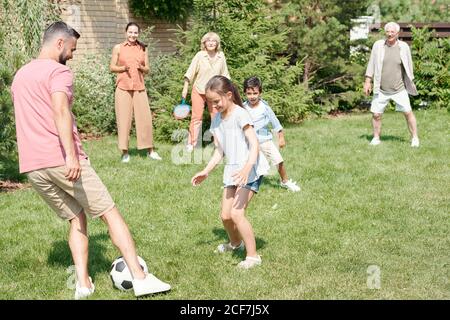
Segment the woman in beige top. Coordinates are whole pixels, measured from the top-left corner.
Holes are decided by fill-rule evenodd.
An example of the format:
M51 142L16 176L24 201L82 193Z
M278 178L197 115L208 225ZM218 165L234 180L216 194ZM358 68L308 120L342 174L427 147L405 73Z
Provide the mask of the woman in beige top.
M186 100L189 84L192 83L192 91L191 95L192 105L192 111L187 149L190 153L194 147L197 143L199 134L202 127L202 118L206 100L205 93L205 87L207 83L213 76L220 75L224 76L230 79L229 71L228 70L224 53L220 50L220 38L215 32L209 32L201 38L201 50L194 57L187 71L184 76L184 86L182 92L182 98ZM212 119L217 111L208 106L208 110Z
M152 159L161 161L161 157L153 150L152 117L144 82L144 75L149 72L149 67L148 54L146 46L138 40L140 28L137 24L131 22L126 27L126 41L114 46L110 66L110 70L117 74L115 97L115 108L118 133L118 144L119 148L122 152L122 162L126 163L130 161L130 157L128 152L129 142L129 137L134 113L136 126L137 144L137 149L147 149L147 156Z

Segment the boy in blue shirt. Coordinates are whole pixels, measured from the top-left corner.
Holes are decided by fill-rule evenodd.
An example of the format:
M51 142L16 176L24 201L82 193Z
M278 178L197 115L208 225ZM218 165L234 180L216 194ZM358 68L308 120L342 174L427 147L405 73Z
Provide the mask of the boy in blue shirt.
M284 161L278 149L273 142L271 132L268 126L270 122L273 128L278 134L279 147L283 148L286 144L281 124L270 107L265 101L261 99L262 85L260 80L256 77L250 77L244 81L244 91L247 99L244 103L245 109L249 112L254 123L254 128L256 132L260 146L260 149L268 160L277 167L281 179L280 183L282 187L294 192L300 191L300 188L295 181L288 178L284 164Z

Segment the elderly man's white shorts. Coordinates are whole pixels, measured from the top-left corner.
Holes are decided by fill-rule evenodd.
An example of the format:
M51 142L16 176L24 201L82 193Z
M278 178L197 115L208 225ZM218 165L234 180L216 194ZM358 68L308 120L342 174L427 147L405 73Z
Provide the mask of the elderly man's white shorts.
M396 104L395 110L401 112L411 112L411 107L410 102L408 94L406 90L403 90L399 92L394 94L389 94L381 92L374 94L370 110L373 113L383 113L388 103L392 99Z

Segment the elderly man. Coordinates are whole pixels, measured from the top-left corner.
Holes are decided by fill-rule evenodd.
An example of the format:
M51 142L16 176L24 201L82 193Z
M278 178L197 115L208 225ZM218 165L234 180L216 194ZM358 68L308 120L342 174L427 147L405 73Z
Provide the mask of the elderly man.
M417 91L413 81L413 67L410 49L407 43L398 40L398 35L401 27L395 22L390 22L385 25L386 39L376 41L373 46L365 76L364 91L366 95L369 95L372 89L372 78L374 81L373 93L374 93L370 111L373 113L372 121L373 129L373 138L370 143L372 145L378 145L382 142L380 140L381 126L381 117L388 103L392 99L396 104L396 110L404 113L411 136L411 147L419 147L416 119L412 111L408 94L413 95L417 95Z
M86 215L95 218L99 217L107 224L112 241L123 255L133 277L133 288L136 296L140 296L170 290L170 285L161 281L151 274L144 273L139 264L133 239L129 230L106 188L92 167L86 154L83 149L71 109L73 98L73 74L65 64L67 60L71 59L76 48L77 40L80 36L76 31L63 22L55 22L48 27L44 34L42 47L38 58L23 66L16 74L11 88L15 112L20 172L26 174L32 186L61 219L68 221L70 225L69 236L69 245L75 266L77 282L75 292L75 299L86 298L94 293L95 287L88 273L88 240Z

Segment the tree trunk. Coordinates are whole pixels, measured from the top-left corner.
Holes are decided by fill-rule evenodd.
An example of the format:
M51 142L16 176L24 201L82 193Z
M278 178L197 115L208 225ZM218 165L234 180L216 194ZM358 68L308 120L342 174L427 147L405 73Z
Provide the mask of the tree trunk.
M311 64L308 58L305 62L304 67L303 79L303 83L306 89L308 89L309 85L309 76L310 72Z

